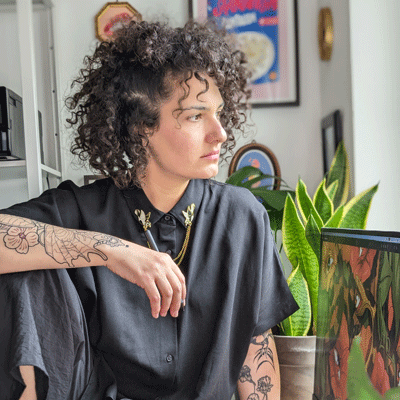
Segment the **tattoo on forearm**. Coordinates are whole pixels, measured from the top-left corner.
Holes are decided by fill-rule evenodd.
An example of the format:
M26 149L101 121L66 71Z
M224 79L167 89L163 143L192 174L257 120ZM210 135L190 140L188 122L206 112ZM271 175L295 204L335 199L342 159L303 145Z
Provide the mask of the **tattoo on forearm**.
M119 239L109 235L68 229L34 221L19 217L13 216L4 216L0 223L0 234L4 233L3 241L6 248L12 249L21 254L27 254L31 248L38 245L43 247L47 255L54 259L57 263L62 264L66 263L70 267L74 266L73 261L81 257L90 262L90 254L95 254L101 257L105 261L108 259L105 253L96 248L101 245L106 245L111 247L124 246L124 243Z
M243 383L246 382L252 383L254 388L252 394L250 394L247 400L268 400L268 394L271 390L273 386L270 376L266 375L258 379L256 384L253 378L251 368L247 365L243 365L239 377L239 381ZM263 363L269 363L275 370L274 364L273 353L269 345L269 341L272 335L269 331L262 335L262 339L260 341L259 337L252 337L251 344L261 347L257 351L254 360L257 364L257 372ZM263 396L260 398L259 393Z
M269 342L272 337L272 335L269 330L268 332L263 333L261 341L258 337L252 337L251 344L261 347L257 350L255 359L253 359L258 361L257 370L261 367L262 364L266 363L270 363L275 370L274 363L273 352L269 345Z

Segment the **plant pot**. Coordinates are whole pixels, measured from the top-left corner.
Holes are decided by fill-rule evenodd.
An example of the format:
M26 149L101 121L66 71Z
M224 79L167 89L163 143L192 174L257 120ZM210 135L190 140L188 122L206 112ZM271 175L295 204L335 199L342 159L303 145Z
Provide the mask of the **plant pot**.
M316 336L306 336L302 337L274 335L280 367L281 385L281 400L312 400L314 389L315 355L316 353Z

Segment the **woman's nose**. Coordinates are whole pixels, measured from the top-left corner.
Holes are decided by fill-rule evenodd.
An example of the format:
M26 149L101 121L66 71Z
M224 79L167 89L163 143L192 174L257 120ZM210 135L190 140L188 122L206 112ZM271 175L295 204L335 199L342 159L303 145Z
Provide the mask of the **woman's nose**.
M208 136L208 141L213 142L211 141L225 142L227 139L227 135L225 130L221 124L220 120L215 120L213 125Z

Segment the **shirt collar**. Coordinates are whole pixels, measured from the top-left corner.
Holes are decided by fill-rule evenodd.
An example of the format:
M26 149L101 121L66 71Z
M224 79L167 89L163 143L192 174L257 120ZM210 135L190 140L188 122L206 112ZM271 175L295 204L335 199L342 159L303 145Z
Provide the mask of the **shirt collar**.
M168 214L172 215L185 227L185 218L182 212L187 210L187 207L193 203L195 204L194 219L196 218L197 211L200 207L204 192L205 180L195 179L191 179L183 195L177 203ZM164 213L153 206L141 188L135 187L124 190L124 195L133 206L130 211L136 209L143 210L147 214L151 211L150 222L155 225L166 213Z

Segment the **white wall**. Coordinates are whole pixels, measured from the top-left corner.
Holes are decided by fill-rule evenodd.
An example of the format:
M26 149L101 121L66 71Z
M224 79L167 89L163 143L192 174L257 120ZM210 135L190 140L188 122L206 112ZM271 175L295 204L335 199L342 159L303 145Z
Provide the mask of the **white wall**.
M399 198L400 156L400 75L399 71L400 59L400 2L396 0L388 0L377 4L375 0L350 0L350 7L352 83L354 124L354 143L355 189L359 192L380 181L379 189L373 201L367 227L371 229L400 231L400 203Z
M354 163L353 140L353 118L351 88L350 38L349 13L349 0L319 0L319 8L328 7L331 9L333 17L334 35L334 43L332 55L330 61L320 61L321 107L322 117L325 116L338 109L341 111L343 127L343 139L348 153L351 170L351 191L350 196L354 195Z

